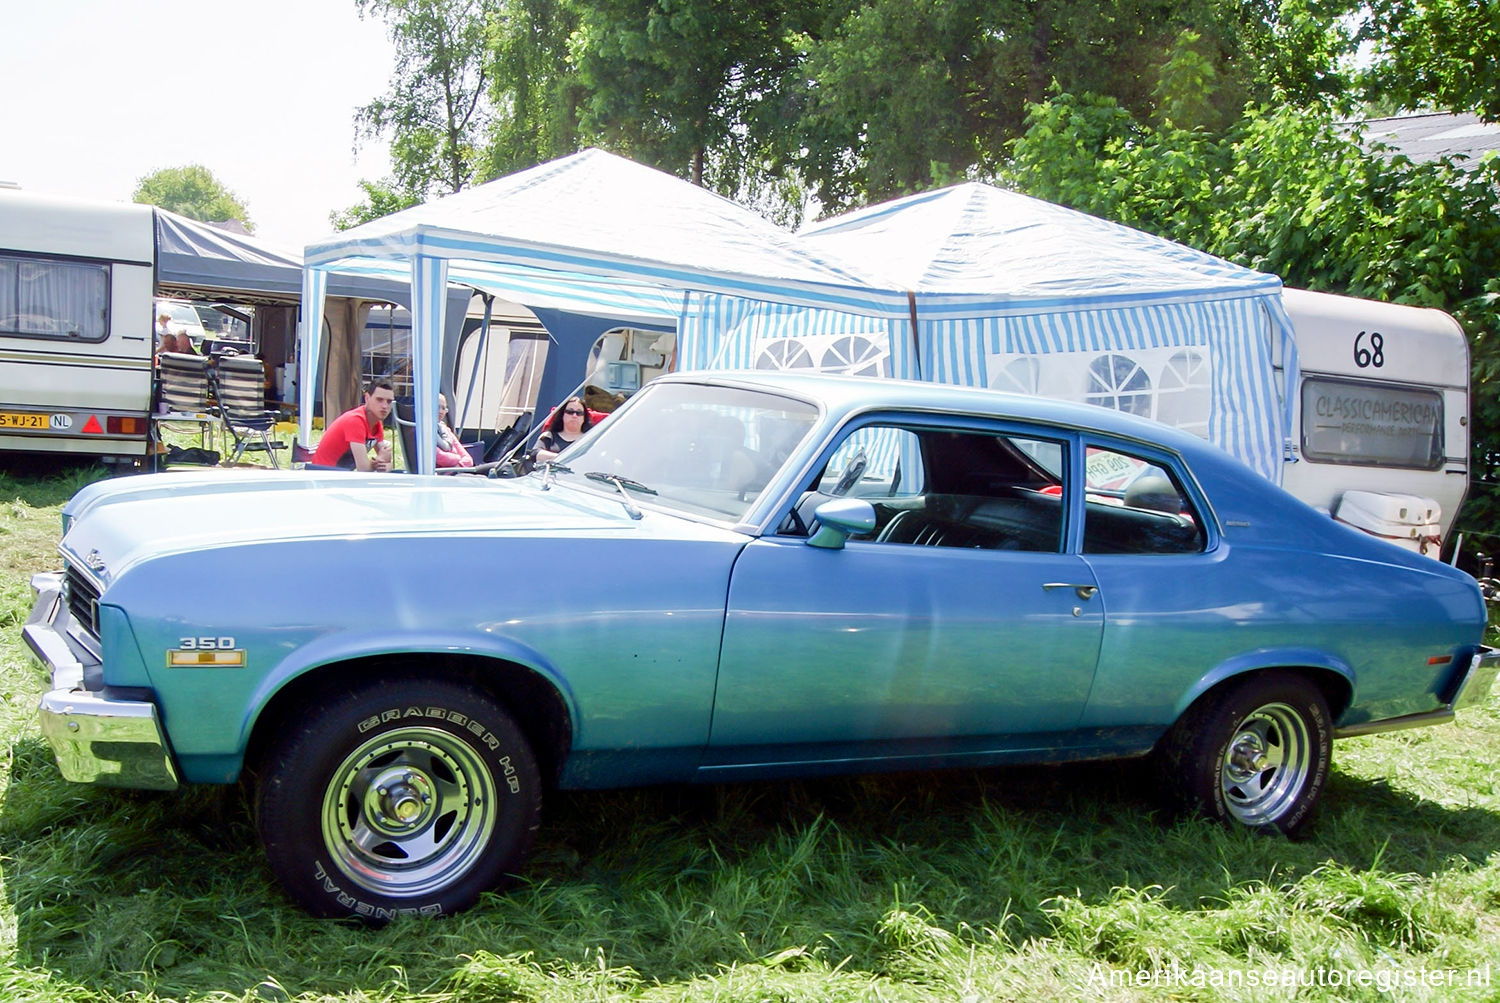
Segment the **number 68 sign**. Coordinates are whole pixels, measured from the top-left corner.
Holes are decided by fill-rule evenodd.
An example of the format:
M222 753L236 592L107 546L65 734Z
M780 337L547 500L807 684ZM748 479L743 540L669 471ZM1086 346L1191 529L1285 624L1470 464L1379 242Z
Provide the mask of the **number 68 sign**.
M1369 332L1367 341L1367 333L1361 330L1354 340L1353 349L1354 362L1358 368L1383 367L1385 359L1383 353L1384 340L1383 335L1378 332Z

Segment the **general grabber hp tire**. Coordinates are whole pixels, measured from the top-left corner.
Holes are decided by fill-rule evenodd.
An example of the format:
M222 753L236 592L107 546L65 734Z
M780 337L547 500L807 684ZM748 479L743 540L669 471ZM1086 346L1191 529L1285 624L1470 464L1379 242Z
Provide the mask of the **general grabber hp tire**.
M1228 824L1297 835L1313 818L1331 762L1332 726L1327 702L1320 690L1306 679L1289 671L1275 670L1253 674L1205 695L1184 714L1163 739L1156 753L1161 779L1182 809Z
M262 762L255 800L256 824L271 868L290 896L309 912L322 917L358 917L379 923L401 914L442 914L461 910L516 871L532 845L540 817L540 779L534 756L518 726L495 700L469 686L445 679L385 678L327 697L273 742Z

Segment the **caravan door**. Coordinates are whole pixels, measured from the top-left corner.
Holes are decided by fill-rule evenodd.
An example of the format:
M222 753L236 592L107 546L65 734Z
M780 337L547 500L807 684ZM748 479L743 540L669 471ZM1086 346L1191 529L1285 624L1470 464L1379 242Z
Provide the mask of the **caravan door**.
M152 208L145 205L84 202L8 190L0 192L0 450L132 457L145 455L151 392L154 235Z

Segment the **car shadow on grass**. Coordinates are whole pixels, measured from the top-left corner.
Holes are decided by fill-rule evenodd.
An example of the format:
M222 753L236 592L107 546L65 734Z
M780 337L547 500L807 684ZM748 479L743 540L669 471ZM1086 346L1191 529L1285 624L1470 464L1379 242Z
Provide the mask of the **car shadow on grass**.
M50 985L74 985L113 999L151 991L163 997L251 993L264 977L289 994L382 992L395 950L412 985L441 985L457 977L476 948L565 968L596 949L648 981L672 982L712 975L724 964L755 961L791 946L835 950L857 969L880 970L889 947L883 933L893 909L918 910L942 930L1002 930L1012 943L1055 936L1058 899L1101 905L1125 889L1153 889L1170 908L1186 911L1217 909L1239 886L1288 886L1327 866L1432 875L1475 866L1500 847L1500 812L1424 801L1384 782L1334 773L1322 816L1302 841L1261 836L1158 813L1147 771L1134 762L552 794L530 867L509 891L485 895L474 910L439 922L401 921L379 930L308 918L291 905L270 880L239 788L207 787L162 794L94 789L61 781L44 742L27 737L10 747L11 777L0 804L0 865L16 928L15 966L46 971Z

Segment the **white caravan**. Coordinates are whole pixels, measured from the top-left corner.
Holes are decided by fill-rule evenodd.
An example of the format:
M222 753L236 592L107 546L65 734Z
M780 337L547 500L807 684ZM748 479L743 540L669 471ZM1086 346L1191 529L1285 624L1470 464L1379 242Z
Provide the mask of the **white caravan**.
M88 203L0 189L0 450L72 453L134 458L145 455L152 379L154 250L153 208L147 205Z
M1297 459L1283 466L1283 486L1296 496L1352 524L1437 556L1436 542L1446 537L1467 490L1469 463L1469 350L1461 325L1445 312L1286 288L1283 301L1294 328L1301 374L1292 400Z

